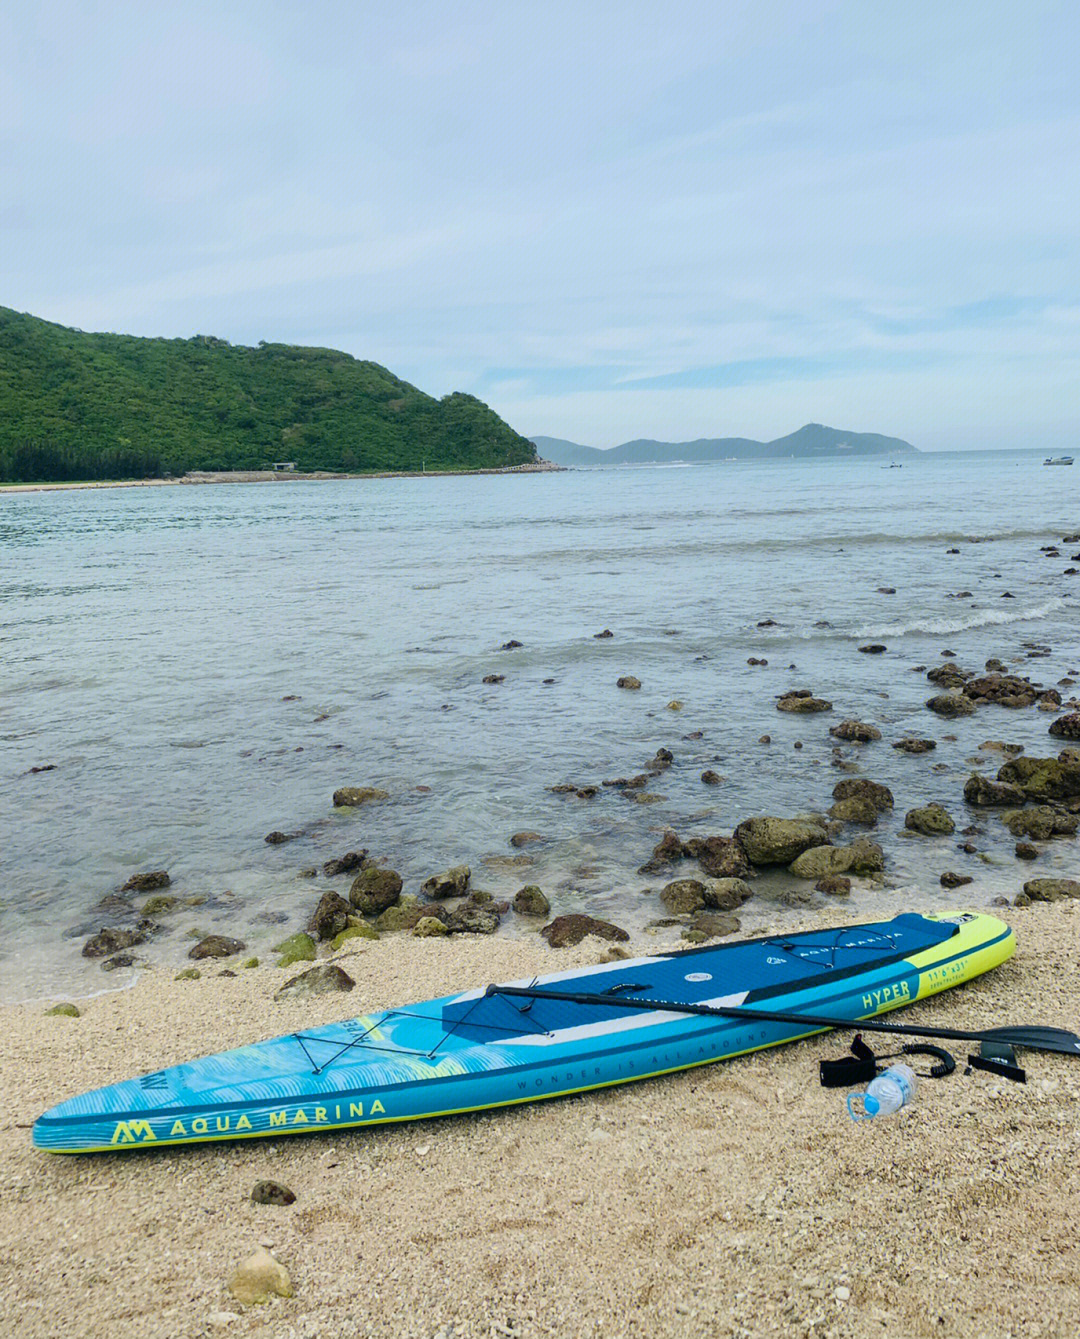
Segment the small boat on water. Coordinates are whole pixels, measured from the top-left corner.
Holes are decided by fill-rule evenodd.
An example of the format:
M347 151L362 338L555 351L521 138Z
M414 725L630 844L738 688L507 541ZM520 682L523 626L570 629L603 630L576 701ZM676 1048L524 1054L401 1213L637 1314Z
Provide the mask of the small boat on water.
M1044 460L1044 465L1051 466L1051 465L1070 466L1075 462L1073 456L1060 456L1058 457L1049 457Z

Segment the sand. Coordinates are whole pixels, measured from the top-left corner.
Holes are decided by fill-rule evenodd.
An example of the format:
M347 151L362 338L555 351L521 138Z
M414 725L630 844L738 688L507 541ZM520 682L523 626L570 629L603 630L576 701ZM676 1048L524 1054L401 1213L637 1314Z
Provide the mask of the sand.
M64 482L0 483L0 493L49 492L55 491L183 485L283 482L315 482L331 480L445 477L460 475L474 475L564 472L564 468L545 461L514 466L471 469L453 469L414 471L378 471L359 474L328 471L280 471L268 470L192 471L174 478L151 478L132 480L101 480Z
M31 1148L29 1126L40 1110L87 1087L298 1027L508 977L598 960L605 946L594 940L557 953L538 940L419 940L397 935L337 957L357 981L356 991L303 1004L273 1002L284 973L272 966L178 983L166 967L145 972L133 988L84 1001L82 1018L45 1017L43 1003L3 1011L6 1103L0 1127L0 1334L17 1339L70 1336L425 1336L1066 1336L1080 1332L1080 1058L1028 1053L1026 1087L982 1073L923 1082L913 1108L889 1119L856 1127L845 1114L843 1092L819 1087L816 1062L848 1045L837 1036L600 1093L484 1114L345 1133L80 1158L47 1156ZM1018 954L990 975L902 1015L962 1027L1028 1022L1080 1027L1080 913L1072 902L1002 911L1018 933ZM296 1296L245 1309L227 1292L228 1275L262 1242L289 1269ZM249 1191L260 1178L281 1181L297 1194L289 1208L253 1205ZM807 926L843 919L827 912L806 916ZM641 938L633 947L656 952L657 940Z

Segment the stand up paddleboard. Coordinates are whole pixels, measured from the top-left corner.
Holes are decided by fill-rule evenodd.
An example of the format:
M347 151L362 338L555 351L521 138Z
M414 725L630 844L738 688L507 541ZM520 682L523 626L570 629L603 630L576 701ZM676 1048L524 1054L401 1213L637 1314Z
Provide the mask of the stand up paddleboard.
M32 1128L35 1146L56 1153L108 1151L311 1132L461 1113L570 1094L703 1065L826 1031L820 1024L753 1020L752 1009L829 1015L846 1020L870 1018L963 983L1008 959L1015 941L1007 924L983 914L903 915L888 921L753 939L555 973L512 985L591 995L591 1002L502 995L494 986L305 1030L175 1066L72 1098L42 1115ZM649 1001L747 1009L745 1017L717 1018L648 1008ZM644 1002L638 1010L595 1001L604 994Z

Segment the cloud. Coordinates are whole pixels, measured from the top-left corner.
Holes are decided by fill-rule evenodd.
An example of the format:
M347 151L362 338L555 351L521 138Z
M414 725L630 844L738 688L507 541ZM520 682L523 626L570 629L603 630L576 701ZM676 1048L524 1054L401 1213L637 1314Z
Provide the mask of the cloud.
M877 6L793 1L507 5L465 0L451 9L405 0L394 11L327 0L319 21L289 2L90 7L45 0L0 12L0 302L91 329L320 343L378 360L433 393L466 388L506 406L516 426L592 440L618 422L627 436L694 437L731 406L786 430L811 417L851 427L849 408L898 405L913 435L933 436L963 402L973 441L1080 414L1077 340L1080 107L1070 55L1080 40L1080 9L1066 5L1022 13L1010 4ZM1027 396L1041 360L1055 402Z

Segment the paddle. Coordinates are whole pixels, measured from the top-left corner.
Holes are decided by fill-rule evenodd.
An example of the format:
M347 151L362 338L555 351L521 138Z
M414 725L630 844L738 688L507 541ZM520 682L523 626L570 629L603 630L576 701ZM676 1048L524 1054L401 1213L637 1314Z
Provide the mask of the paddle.
M851 1019L798 1012L769 1011L752 1008L617 997L613 995L571 992L493 984L487 987L486 994L553 1000L587 1005L699 1015L736 1020L800 1024L807 1024L816 1029L872 1031L896 1035L911 1035L953 1040L1006 1043L1025 1048L1080 1056L1080 1036L1064 1029L1038 1026L1010 1026L981 1030L966 1030L905 1023L887 1023L871 1019Z

